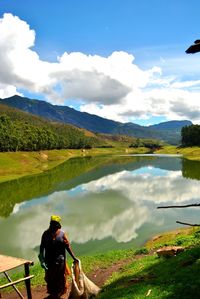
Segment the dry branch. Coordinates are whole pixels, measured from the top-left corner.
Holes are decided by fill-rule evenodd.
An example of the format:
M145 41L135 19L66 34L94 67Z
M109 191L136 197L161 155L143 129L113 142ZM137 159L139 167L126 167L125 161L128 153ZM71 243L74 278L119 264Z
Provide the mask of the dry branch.
M200 224L194 224L186 223L178 221L175 222L177 223L190 226L200 226Z
M169 208L180 208L195 207L200 207L200 204L189 204L187 205L179 205L181 206L176 205L164 206L158 206L157 209L159 209L166 208L164 209Z

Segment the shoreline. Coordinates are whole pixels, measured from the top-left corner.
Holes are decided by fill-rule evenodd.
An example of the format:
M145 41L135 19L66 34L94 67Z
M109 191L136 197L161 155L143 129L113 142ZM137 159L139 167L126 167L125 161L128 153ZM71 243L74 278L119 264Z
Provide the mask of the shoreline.
M51 150L47 150L35 152L0 152L0 183L6 182L28 176L40 174L57 166L72 158L81 157L98 156L111 155L126 155L133 154L140 155L149 154L149 148L133 148L119 147L117 148L96 148L83 150L71 149ZM180 148L173 146L166 146L161 149L154 151L151 155L157 154L160 155L171 155L169 156L179 155L186 159L196 161L200 161L200 147Z
M63 163L72 158L95 156L113 155L126 154L138 154L136 153L144 154L149 152L149 149L145 148L136 149L132 148L102 148L98 149L94 148L95 149L78 150L74 149L48 150L41 151L35 152L0 152L0 183L9 181L23 177L27 176L40 174L57 166Z

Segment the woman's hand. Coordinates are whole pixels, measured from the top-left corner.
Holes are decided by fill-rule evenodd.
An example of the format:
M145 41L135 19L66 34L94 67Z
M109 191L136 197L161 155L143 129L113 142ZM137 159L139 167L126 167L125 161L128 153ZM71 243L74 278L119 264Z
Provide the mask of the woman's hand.
M79 263L79 260L76 258L74 258L74 263Z

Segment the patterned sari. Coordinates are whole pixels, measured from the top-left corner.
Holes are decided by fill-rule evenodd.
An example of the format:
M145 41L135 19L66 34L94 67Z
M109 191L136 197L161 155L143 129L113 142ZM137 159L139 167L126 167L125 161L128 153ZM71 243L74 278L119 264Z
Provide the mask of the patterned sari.
M59 260L46 270L45 275L45 280L47 284L47 292L52 295L58 297L59 297L67 292L68 285L67 284L67 276L71 274L69 268L63 258L63 261L61 257L60 256Z
M45 271L45 280L47 284L47 292L54 298L58 298L62 295L66 293L67 289L67 275L71 275L70 270L66 262L66 249L68 252L70 247L69 242L64 232L60 229L53 233L49 228L43 233L40 248L40 255L43 259L47 267Z

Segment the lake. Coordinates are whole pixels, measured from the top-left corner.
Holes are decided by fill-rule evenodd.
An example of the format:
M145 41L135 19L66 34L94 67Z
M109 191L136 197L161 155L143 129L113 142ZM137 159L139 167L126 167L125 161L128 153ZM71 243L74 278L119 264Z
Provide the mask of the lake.
M129 155L123 156L84 157L71 159L51 170L36 176L26 177L0 184L0 252L3 254L17 256L36 260L42 232L48 227L50 216L58 213L62 218L62 227L66 231L74 251L78 256L87 254L103 252L114 249L137 248L144 244L146 240L159 233L177 228L184 227L176 223L176 220L192 223L200 223L200 208L174 209L157 209L157 206L176 204L200 203L200 162L190 161L178 156L156 155Z

